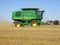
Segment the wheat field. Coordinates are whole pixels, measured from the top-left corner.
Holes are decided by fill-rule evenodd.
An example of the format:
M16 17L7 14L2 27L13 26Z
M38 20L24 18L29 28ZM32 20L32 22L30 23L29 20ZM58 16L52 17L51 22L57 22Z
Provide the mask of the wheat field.
M13 23L3 22L1 23L0 24L0 45L60 45L60 25L56 26L55 25L51 25L47 26L49 25L45 25L34 27L26 27L28 26L18 28L14 27Z

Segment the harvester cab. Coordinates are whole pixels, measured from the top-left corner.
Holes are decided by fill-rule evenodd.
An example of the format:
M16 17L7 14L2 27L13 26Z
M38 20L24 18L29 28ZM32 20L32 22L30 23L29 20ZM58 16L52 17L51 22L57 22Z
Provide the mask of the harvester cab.
M14 21L16 27L20 27L22 25L27 25L36 26L41 24L41 20L43 19L43 12L45 11L41 11L37 8L22 8L21 11L17 11L13 12L12 17L12 18Z

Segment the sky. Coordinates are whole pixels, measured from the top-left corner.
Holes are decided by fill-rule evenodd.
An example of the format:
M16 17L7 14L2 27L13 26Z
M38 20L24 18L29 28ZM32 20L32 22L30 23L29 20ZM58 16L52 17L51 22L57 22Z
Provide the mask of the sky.
M40 10L44 10L45 11L43 15L43 20L60 20L60 0L0 0L0 21L9 21L9 22L13 21L12 18L12 12L14 11L21 10L21 8L39 8Z

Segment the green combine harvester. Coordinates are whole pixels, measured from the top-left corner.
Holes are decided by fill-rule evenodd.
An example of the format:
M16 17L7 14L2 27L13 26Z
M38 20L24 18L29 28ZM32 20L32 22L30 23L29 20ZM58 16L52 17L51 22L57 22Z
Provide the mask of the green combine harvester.
M12 15L12 20L14 20L14 23L16 27L24 26L28 25L26 26L31 26L35 27L35 26L43 24L43 22L41 20L43 19L43 15L44 11L39 11L39 9L37 8L22 8L21 11L14 11Z

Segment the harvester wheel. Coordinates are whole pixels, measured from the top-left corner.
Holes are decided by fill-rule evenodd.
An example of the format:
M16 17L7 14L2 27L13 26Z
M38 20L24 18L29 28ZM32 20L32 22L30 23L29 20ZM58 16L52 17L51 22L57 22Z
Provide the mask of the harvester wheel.
M32 20L34 21L31 21L31 26L36 27L38 24L36 20Z
M54 23L54 25L59 25L59 21L57 20L55 20Z
M15 24L16 27L20 27L22 25L20 24Z

